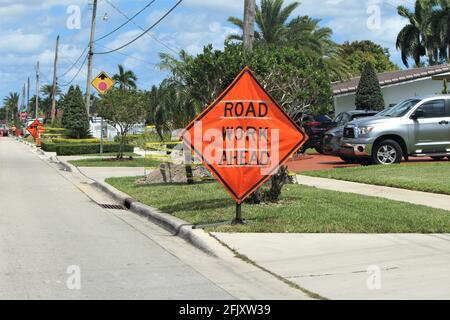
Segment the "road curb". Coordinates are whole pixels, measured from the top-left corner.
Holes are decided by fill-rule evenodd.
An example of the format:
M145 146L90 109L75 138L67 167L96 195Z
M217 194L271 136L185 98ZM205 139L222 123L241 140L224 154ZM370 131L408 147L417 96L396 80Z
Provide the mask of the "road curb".
M115 200L132 212L146 218L173 234L173 236L178 236L209 255L215 257L219 257L220 256L219 252L223 252L222 246L208 233L201 229L193 229L193 225L183 220L163 212L158 209L148 206L140 202L121 191L106 183L95 180L85 175L74 166L67 162L54 157L54 161L59 163L63 167L65 171L73 173L77 171L84 176L92 181L91 185L110 196Z
M139 202L131 197L110 185L99 181L93 180L93 186L112 197L132 212L146 218L170 232L175 236L179 237L190 243L199 249L212 256L217 257L216 250L207 242L216 241L207 233L200 229L192 229L193 225L185 221L171 215L163 212L158 209L151 207Z

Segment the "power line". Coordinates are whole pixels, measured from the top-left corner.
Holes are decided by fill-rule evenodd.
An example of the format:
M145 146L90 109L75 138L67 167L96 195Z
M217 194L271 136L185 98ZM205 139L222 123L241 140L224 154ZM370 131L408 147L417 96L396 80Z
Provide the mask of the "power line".
M145 29L132 20L133 18L134 17L130 18L121 10L110 1L109 0L105 0L108 4L120 14L125 17L128 21L129 22L133 23L136 26L143 31L145 31ZM146 34L151 37L154 40L169 50L176 54L178 54L180 50L179 48L174 49L167 44L162 41L156 37L149 33Z
M77 59L71 66L71 67L67 69L64 73L58 76L59 78L63 77L69 73L76 65L80 60L86 52L88 48L89 47L86 47L81 54Z
M124 23L110 32L101 37L94 41L97 42L109 36L119 30L126 25L131 22L133 22L132 20L142 13L144 11L153 4L156 0L153 0L149 3L142 9L130 18L126 18L129 19ZM118 11L119 11L115 6L108 1L106 0L107 3L111 6Z
M154 66L158 66L160 64L155 63L142 59L136 57L128 54L122 53L124 52L115 51L114 53L131 58L138 61L143 62L150 65ZM111 48L106 47L100 44L96 44L99 46L107 50L111 50Z
M108 54L122 49L135 42L141 38L160 23L171 13L184 1L180 0L170 9L157 21L151 26L147 29L141 34L132 40L125 44L115 49L109 51L103 52L93 53L99 55L104 54Z
M58 76L59 78L63 77L67 74L73 69L83 56L88 48L87 45L86 47L80 55L72 65L62 74ZM85 16L89 10L89 6L83 8L82 16ZM70 43L71 43L75 35L72 35L70 38L69 44Z
M78 76L82 69L86 63L88 56L89 55L86 55L84 60L83 62L74 76L69 82L65 84L61 84L60 87L66 87L70 85Z

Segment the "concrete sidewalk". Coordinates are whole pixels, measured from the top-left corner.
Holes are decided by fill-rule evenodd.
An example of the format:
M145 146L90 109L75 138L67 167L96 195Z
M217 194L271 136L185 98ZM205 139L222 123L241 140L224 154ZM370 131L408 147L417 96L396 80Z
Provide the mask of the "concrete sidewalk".
M399 201L431 207L450 211L450 196L446 195L422 192L396 188L372 185L345 181L330 179L297 175L296 178L298 184L329 190L337 191L384 198Z
M215 237L264 268L326 298L336 299L450 299L450 235L393 234L242 234L214 233Z
M103 182L106 178L115 177L131 177L144 176L144 168L140 167L78 167L79 171L86 176L95 180ZM149 173L148 169L146 173Z
M126 177L143 176L150 172L143 167L77 167L77 170L84 175L94 180L103 182L106 178L115 177ZM57 159L62 162L68 164L68 161L77 160L99 158L97 157L75 156L58 156Z

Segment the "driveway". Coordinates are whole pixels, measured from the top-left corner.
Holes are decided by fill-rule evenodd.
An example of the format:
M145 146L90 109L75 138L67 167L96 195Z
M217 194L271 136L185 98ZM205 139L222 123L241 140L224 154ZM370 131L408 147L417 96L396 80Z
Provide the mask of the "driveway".
M307 155L301 158L297 157L287 163L288 168L291 172L300 173L306 171L331 170L342 168L360 166L359 164L351 164L343 162L339 157L318 154L316 155ZM426 163L430 163L437 162L429 158L419 158L410 158L408 162L402 162L403 164ZM444 160L443 162L449 162Z

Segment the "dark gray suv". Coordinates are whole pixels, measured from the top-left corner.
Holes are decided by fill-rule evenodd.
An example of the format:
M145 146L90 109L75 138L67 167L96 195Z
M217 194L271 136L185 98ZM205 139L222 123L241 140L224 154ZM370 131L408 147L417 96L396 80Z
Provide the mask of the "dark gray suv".
M424 157L431 157L436 160L441 160L450 156L450 95L439 95L425 98L413 98L406 100L377 116L352 122L344 128L344 136L340 151L342 155L357 159L363 163L373 163L387 165L400 162L404 157L407 161L409 156Z

